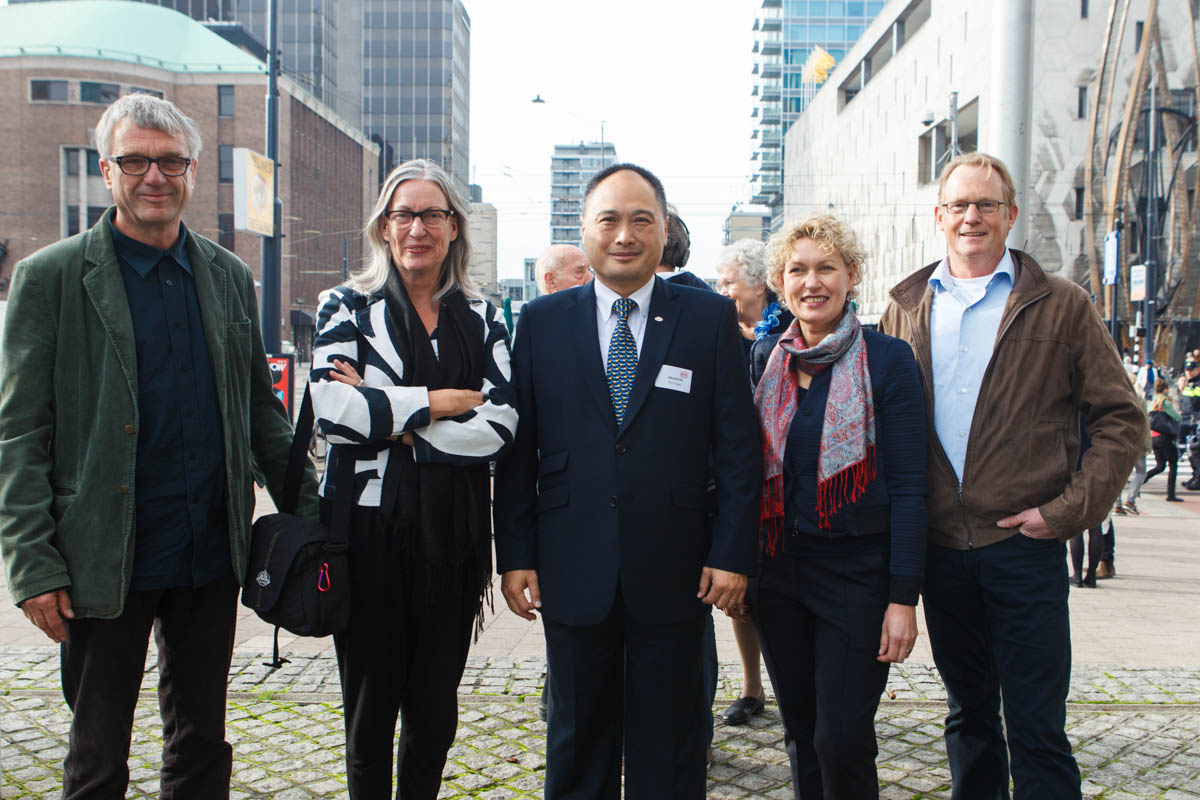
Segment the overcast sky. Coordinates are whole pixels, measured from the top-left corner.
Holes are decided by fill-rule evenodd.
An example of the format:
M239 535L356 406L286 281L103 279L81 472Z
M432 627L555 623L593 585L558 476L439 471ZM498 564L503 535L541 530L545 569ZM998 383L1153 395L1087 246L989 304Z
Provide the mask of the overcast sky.
M535 257L549 243L550 163L554 144L599 140L602 120L605 141L613 144L620 159L641 164L657 174L692 233L690 269L705 278L715 275L715 259L721 248L722 224L733 203L748 201L752 151L753 23L760 2L741 0L704 4L688 0L611 0L587 3L576 0L464 0L471 20L470 158L473 182L483 186L484 200L498 209L498 267L500 277L519 277L524 257ZM546 104L530 102L538 94Z

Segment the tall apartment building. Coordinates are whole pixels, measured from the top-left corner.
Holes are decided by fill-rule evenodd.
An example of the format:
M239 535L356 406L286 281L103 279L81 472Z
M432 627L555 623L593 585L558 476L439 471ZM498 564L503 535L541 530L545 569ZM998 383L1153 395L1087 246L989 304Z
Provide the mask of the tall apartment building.
M551 164L551 244L581 245L580 228L584 191L592 176L606 167L618 162L615 147L611 142L581 142L577 144L555 146Z
M735 204L723 223L723 244L728 245L736 241L744 239L753 239L765 242L769 238L771 231L771 210L767 207Z
M360 130L381 148L378 170L381 181L392 167L411 158L428 158L448 169L460 190L466 195L469 175L469 84L470 18L460 0L276 0L283 73ZM239 22L265 43L268 37L267 0L139 0L146 3L172 8L198 21ZM13 3L41 2L46 0L9 0Z
M802 87L801 72L814 47L822 46L838 63L884 6L883 0L762 0L760 14L754 22L756 61L752 69L755 81L752 93L756 98L756 106L752 113L755 122L752 185L753 203L769 207L772 212L772 231L782 222L784 187L784 137L789 126L803 111L813 90Z

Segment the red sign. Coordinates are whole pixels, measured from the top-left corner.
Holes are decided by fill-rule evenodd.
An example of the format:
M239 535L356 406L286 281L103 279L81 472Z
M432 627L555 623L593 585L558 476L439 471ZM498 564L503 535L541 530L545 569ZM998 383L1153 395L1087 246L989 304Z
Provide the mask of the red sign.
M294 420L293 390L294 384L294 355L290 354L283 355L267 355L267 360L271 373L273 388L276 397L284 404L289 420Z

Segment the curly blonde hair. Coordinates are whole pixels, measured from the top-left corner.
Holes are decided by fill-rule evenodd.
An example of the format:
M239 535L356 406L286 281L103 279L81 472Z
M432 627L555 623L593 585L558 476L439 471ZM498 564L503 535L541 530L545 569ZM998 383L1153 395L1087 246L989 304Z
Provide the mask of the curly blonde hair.
M767 286L779 296L783 297L782 275L785 267L791 259L795 244L801 239L810 239L816 242L826 255L839 254L850 271L851 287L847 297L853 297L864 276L867 253L860 244L857 236L847 223L835 217L825 214L815 214L805 218L787 223L767 242Z

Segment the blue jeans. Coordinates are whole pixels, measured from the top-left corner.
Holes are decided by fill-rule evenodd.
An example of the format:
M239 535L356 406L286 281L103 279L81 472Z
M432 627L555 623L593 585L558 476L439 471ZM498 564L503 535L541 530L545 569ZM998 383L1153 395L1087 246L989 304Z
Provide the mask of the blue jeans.
M929 545L924 594L926 618L934 659L947 689L949 711L944 732L953 782L951 800L1006 800L1009 796L1009 752L1016 800L1081 798L1080 774L1065 732L1065 705L1069 687L1071 660L1065 544L1057 540L1035 540L1018 533L1005 540L983 548L962 551ZM1005 727L999 717L1003 695Z

